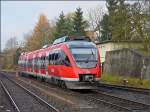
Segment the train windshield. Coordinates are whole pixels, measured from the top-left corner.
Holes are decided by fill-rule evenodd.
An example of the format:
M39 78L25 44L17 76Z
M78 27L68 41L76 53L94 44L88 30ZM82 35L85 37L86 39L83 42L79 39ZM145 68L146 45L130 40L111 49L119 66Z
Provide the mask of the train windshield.
M96 67L98 56L97 57L98 52L97 54L97 49L95 48L71 48L71 52L75 61L77 65L78 66L82 68L91 68Z

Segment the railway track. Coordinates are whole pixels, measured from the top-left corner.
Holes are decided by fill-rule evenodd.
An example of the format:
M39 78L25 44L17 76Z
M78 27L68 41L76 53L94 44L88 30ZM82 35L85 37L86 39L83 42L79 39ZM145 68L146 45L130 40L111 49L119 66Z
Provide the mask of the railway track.
M107 104L111 106L115 106L114 107L122 109L126 111L133 112L148 112L150 108L150 105L148 104L147 104L140 102L135 101L128 99L123 98L113 95L99 91L95 91L96 93L96 95L97 97L90 96L93 100Z
M102 88L100 87L102 87L114 89L118 89L122 90L135 92L140 93L147 94L145 95L150 95L150 89L138 88L126 86L123 86L119 85L121 86L117 85L113 85L101 83L99 83L98 87Z
M98 91L94 91L90 94L86 93L88 94L81 94L80 92L68 91L65 93L68 94L69 92L69 95L79 96L82 97L86 97L87 101L90 100L92 102L96 102L95 105L99 104L99 103L109 106L113 109L113 108L117 110L115 111L119 111L120 110L124 112L149 112L150 106L150 104L145 104L147 103L140 102L125 98L120 97L116 95L108 94L108 93L97 90ZM46 85L42 83L40 83L43 85ZM56 89L55 87L52 89ZM36 80L35 82L37 82Z
M20 88L21 89L21 93L22 93L23 90L24 92L24 93L20 95L22 95L22 98L15 98L16 96L15 97L13 93L13 95L10 93L8 88L7 87L8 85L3 83L5 82L3 81L1 79L1 84L6 93L7 95L8 93L9 98L11 101L17 112L22 112L20 108L19 107L16 102L17 102L17 99L19 100L24 98L23 97L28 98L27 96L25 96L24 96L26 92L26 95L28 94L29 96L30 94L30 100L36 100L33 102L39 102L31 105L34 106L32 108L35 106L37 106L37 109L38 107L39 109L38 105L39 106L43 107L40 109L42 110L42 108L45 109L43 111L59 112L60 112L60 111L50 104L48 103L40 97L26 88L24 87L20 84L10 79L6 76L3 74L3 80L4 80L4 77L6 82L6 79L8 84L8 80L10 84L10 81L13 85L14 88L14 84L17 88ZM29 109L24 109L25 111ZM33 99L31 99L32 96ZM22 103L24 101L23 99ZM16 92L16 87L15 90ZM32 104L28 104L30 105ZM20 90L19 91L20 93Z
M2 81L0 81L2 87L5 93L8 97L14 108L15 108L16 112L21 112L14 100L8 91L8 89L7 89Z
M138 102L136 101L123 98L121 98L121 97L106 93L102 92L98 90L97 91L93 91L93 93L91 94L80 94L80 92L78 93L79 92L69 91L70 96L71 95L77 95L81 96L82 95L83 97L87 97L87 98L91 100L89 101L93 101L97 103L102 103L106 105L108 105L117 109L118 110L126 111L131 112L148 112L149 108L150 110L150 106L149 104L141 103L143 102Z
M86 102L88 102L90 101L88 100L92 98L87 96L89 95L88 94L84 94L83 96L82 92L78 91L74 91L70 90L66 89L68 90L57 87L52 88L47 85L47 83L41 82L43 83L40 83L44 89L45 87L51 90L51 89L55 91L57 91L56 88L58 88L62 90L62 92L70 96L73 96L80 97L86 100ZM30 83L30 80L34 82L31 82L37 85L38 82L35 80L28 79ZM119 111L118 109L113 111L111 112L121 112L123 111ZM98 105L94 103L95 107L97 108L98 107L100 106L96 106ZM21 81L25 83L26 83L30 84L27 82L23 81L19 79ZM101 104L100 108L104 107L102 105ZM98 110L97 110L96 112L102 112ZM109 111L111 108L108 108ZM106 112L108 111L106 110L105 110ZM25 79L27 78L22 78ZM92 103L94 102L90 102L91 103Z

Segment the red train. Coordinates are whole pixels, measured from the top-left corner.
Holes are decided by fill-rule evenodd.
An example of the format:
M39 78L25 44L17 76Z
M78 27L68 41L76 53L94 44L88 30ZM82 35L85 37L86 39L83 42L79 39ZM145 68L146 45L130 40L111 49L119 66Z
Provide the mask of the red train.
M88 38L82 37L75 38L66 36L63 37L55 40L53 44L53 45L31 52L27 53L23 53L20 57L18 62L22 69L20 74L28 75L32 75L40 79L44 79L53 83L57 84L62 87L66 87L70 89L91 89L95 88L95 84L99 81L101 74L100 61L100 57L99 52L95 44L89 41Z

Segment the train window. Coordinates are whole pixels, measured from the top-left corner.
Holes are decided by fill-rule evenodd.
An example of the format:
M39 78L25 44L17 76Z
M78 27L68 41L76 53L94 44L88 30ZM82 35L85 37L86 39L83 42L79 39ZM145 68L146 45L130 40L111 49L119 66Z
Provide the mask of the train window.
M54 55L55 57L54 61L54 65L55 65L59 64L57 62L58 57L58 53L56 53Z
M43 66L41 67L45 68L45 56L43 56L42 64Z
M52 58L52 54L49 54L49 64L53 64L51 62Z
M50 64L51 57L50 53L48 58L49 62Z
M30 59L30 67L32 67L32 59Z
M45 57L43 55L43 59L42 62L44 68Z
M49 64L58 65L63 65L70 66L70 62L69 59L63 51L56 51L50 54L49 55L49 59L48 57L49 60Z
M58 58L58 53L55 53L55 60L59 59Z
M61 61L60 58L60 52L58 52L55 57L55 65L60 65L61 64L60 61Z
M41 61L40 59L41 64L41 68L43 68L43 56L41 56Z
M37 68L37 57L35 57L34 60L34 67Z
M62 52L61 50L61 65L70 66L70 64L71 66L70 61L68 57L63 50Z
M46 55L44 58L44 66L45 68L48 64L48 57Z
M45 55L43 58L43 68L45 68Z
M54 64L55 54L53 52L52 57L52 64Z
M41 61L39 57L38 59L38 63L39 69L41 65Z
M70 66L70 62L68 56L66 56L65 59L65 63L64 63L66 66Z
M49 60L47 55L45 58L45 66L47 67L49 63Z
M56 52L55 54L54 52L53 64L54 66L56 61L57 56Z

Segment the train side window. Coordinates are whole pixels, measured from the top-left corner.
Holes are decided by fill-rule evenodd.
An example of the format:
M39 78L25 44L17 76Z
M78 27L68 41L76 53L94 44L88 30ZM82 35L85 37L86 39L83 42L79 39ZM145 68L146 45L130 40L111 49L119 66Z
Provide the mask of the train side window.
M45 57L41 56L41 68L44 68L44 58Z
M66 66L70 66L70 62L68 56L66 56L65 59L65 63L64 63Z
M44 65L45 69L47 65L47 58L48 57L44 56Z
M50 64L52 64L52 54L50 54Z
M33 65L35 69L36 67L36 63L37 65L36 58L37 57L33 58L34 62L33 60L34 64Z
M54 53L52 53L51 63L53 66L54 62Z
M62 52L61 50L61 64L67 66L71 66L71 65L70 61L68 57L63 50Z
M40 58L40 68L42 68L42 55Z
M61 53L62 52L58 51L58 57L56 61L57 61L57 65L61 65Z
M49 63L51 66L51 62L52 56L53 55L49 54Z
M45 68L45 56L43 56L43 68Z
M54 55L53 63L55 66L56 62L57 54L55 52Z
M38 66L40 69L41 65L41 61L39 56L38 61Z
M58 61L58 53L55 53L55 63L53 64L58 65L59 64Z
M43 68L45 68L45 56L43 56Z
M36 68L38 68L38 56L36 59Z
M42 56L40 59L40 68L42 68Z
M49 60L47 55L45 58L45 66L47 67L49 63Z
M28 67L30 67L30 58L28 61Z
M47 57L43 56L43 68L45 68L45 62L46 58Z

